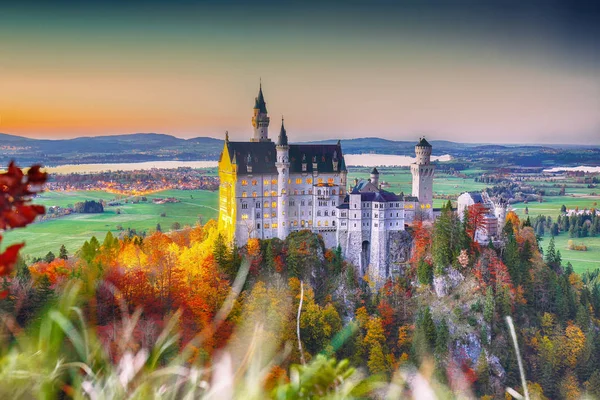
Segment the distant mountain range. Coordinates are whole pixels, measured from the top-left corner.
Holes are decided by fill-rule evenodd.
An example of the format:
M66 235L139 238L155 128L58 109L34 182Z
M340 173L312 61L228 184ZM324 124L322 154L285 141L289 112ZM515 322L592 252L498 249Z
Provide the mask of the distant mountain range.
M15 160L21 165L39 163L50 166L68 163L108 163L169 160L217 160L223 147L223 140L209 137L202 137L183 139L164 134L148 133L49 140L45 139L34 139L0 133L0 163L6 165L9 160ZM434 155L449 154L456 158L477 158L491 161L499 157L512 159L516 155L526 158L535 164L536 159L541 163L551 165L555 163L544 163L543 159L555 158L564 165L573 162L589 163L589 159L598 160L600 149L594 146L530 145L469 144L440 140L431 140ZM373 137L351 139L342 139L341 143L345 154L360 154L364 153L414 155L414 148L416 141L396 141ZM577 162L560 156L565 152L583 155L582 157L574 157ZM308 143L337 143L337 140L325 140ZM536 157L544 153L546 157Z

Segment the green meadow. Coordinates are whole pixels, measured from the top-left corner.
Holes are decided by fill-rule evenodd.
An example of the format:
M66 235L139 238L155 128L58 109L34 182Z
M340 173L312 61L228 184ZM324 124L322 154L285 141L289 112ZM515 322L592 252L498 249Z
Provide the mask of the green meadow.
M49 251L53 251L56 255L61 245L65 245L72 255L84 242L93 236L103 238L109 230L118 236L120 226L124 229L130 228L140 231L154 231L159 222L163 231L169 231L174 221L184 225L192 225L201 219L205 221L217 217L218 192L197 190L193 191L171 190L146 196L150 200L146 203L129 203L114 207L106 207L104 214L76 214L31 225L26 228L7 232L3 245L25 241L26 245L22 254L36 257L45 255ZM567 196L546 196L542 202L520 203L510 206L521 219L526 218L524 207L528 208L529 216L546 215L556 219L563 204L570 208L597 208L600 196L589 196L594 189L587 189L582 185L574 188L567 188ZM570 261L577 272L600 267L600 238L573 238L576 244L584 243L588 248L587 252L567 250L568 235L563 233L555 238L556 246L561 252L564 262ZM114 200L117 195L101 191L77 191L73 192L46 192L36 198L35 203L47 206L57 206L66 207L80 201L91 200ZM437 173L434 179L434 194L456 196L465 191L480 191L488 185L481 183L477 183L471 178L463 178ZM412 187L412 177L408 168L383 168L379 169L381 181L385 181L390 185L387 190L409 194ZM348 179L350 184L356 178L368 178L371 168L350 168ZM180 203L152 204L152 198L175 197L179 199ZM442 199L434 199L434 207L440 207L447 201ZM546 236L542 244L543 249L547 248L550 237ZM165 213L166 217L160 217L161 213Z
M198 190L191 191L169 190L146 196L149 202L129 203L113 207L106 207L103 214L76 214L36 223L24 228L6 232L3 246L24 241L26 245L22 253L33 257L42 256L51 251L56 254L63 243L71 255L78 250L84 242L94 236L101 240L109 230L117 236L120 232L118 227L135 229L139 231L154 231L159 223L163 231L169 231L173 223L177 222L183 225L193 225L201 219L205 222L210 219L215 219L218 213L216 208L218 199L218 192ZM114 200L116 195L100 191L77 191L75 192L47 192L35 199L35 204L42 204L48 207L55 205L65 207L80 201L91 200ZM152 198L174 197L179 199L180 203L152 204ZM118 208L121 214L116 214ZM160 217L163 212L166 217Z

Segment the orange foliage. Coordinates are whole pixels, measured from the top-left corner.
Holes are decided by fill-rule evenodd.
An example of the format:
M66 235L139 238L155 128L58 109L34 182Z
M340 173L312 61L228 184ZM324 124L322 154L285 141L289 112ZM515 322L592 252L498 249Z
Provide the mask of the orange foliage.
M53 285L69 277L72 273L72 263L63 259L57 258L50 263L44 262L39 262L34 264L29 267L32 277L36 280L38 280L45 275Z
M411 263L416 267L417 262L428 254L428 251L427 251L431 244L431 230L424 225L423 221L419 220L415 220L412 226L413 229L414 247L413 255L411 259Z
M383 327L386 337L389 337L391 334L391 329L394 322L394 311L390 305L387 301L382 299L378 306L378 312L381 317Z
M520 220L516 213L513 211L509 211L506 215L505 221L507 222L511 222L513 229L514 233L516 234L518 229L520 225Z

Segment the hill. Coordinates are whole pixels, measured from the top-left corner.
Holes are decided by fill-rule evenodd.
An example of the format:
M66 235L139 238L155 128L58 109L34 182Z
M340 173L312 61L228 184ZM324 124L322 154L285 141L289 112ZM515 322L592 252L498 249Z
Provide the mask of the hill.
M178 138L172 135L153 133L139 133L109 136L83 137L68 139L35 139L0 133L0 163L5 165L13 159L22 165L40 163L50 166L64 164L136 162L168 160L218 160L224 140L208 137L199 137L187 139ZM561 166L592 165L600 165L600 149L592 146L524 145L506 145L463 143L440 140L431 140L434 155L450 154L455 159L476 162L481 165ZM340 140L345 154L376 153L413 156L415 141L399 141L373 137ZM337 144L337 138L307 143Z

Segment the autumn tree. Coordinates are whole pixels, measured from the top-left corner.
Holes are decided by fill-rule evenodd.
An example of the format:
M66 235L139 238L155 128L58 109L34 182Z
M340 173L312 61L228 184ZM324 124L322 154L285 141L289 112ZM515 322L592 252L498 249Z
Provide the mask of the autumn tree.
M39 165L35 165L28 169L26 174L11 161L6 172L0 174L0 233L10 229L24 227L33 222L37 216L45 214L45 209L43 206L31 204L32 197L41 190L47 178L47 174L42 172ZM7 247L4 251L0 253L0 276L8 275L11 271L18 258L19 251L24 245L24 243L19 243ZM6 296L6 291L0 291L0 297ZM0 244L2 240L2 235L0 235Z

